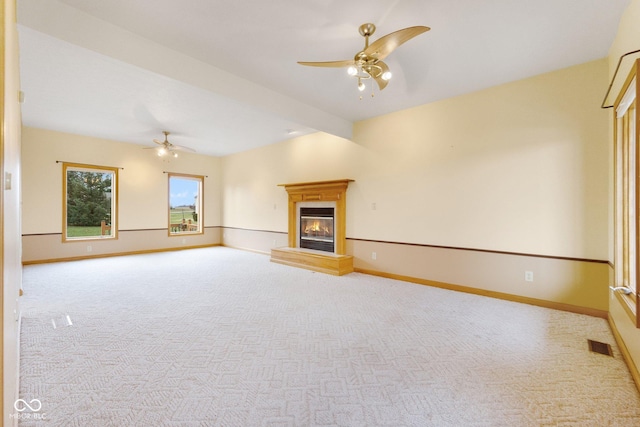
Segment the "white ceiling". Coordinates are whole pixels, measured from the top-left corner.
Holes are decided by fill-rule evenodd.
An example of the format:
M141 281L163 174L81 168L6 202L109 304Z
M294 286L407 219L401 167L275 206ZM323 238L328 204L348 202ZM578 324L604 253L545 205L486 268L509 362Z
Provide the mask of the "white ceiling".
M395 0L391 1L361 0L189 0L18 0L21 84L25 97L22 122L26 125L152 146L152 138L162 139L162 129L171 131L170 141L208 155L223 156L320 130L349 139L353 122L605 57L615 36L620 16L631 0ZM407 26L426 25L432 29L401 46L385 60L395 75L386 89L371 98L369 88L361 101L355 82L343 69L304 67L295 62L351 59L364 45L357 27L371 21L378 28L372 40Z

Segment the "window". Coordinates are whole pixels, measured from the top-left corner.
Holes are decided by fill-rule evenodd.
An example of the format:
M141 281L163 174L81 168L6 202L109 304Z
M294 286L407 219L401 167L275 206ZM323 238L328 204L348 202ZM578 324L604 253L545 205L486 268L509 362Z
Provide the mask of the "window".
M114 168L79 164L63 163L63 241L110 238L117 238L117 185L118 169Z
M614 128L615 156L615 286L628 288L630 293L626 295L617 292L617 295L637 325L640 325L637 307L638 261L638 247L640 242L638 238L639 224L638 205L640 201L638 195L639 186L638 154L638 143L636 105L638 89L636 81L638 61L632 71L615 103L615 124Z
M194 175L174 174L169 173L169 235L179 235L203 233L203 177Z

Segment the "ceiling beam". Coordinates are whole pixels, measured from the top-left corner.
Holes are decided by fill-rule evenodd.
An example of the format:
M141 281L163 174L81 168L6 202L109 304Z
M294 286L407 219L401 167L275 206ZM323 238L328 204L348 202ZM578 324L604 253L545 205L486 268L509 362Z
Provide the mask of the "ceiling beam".
M273 114L301 125L348 139L352 136L353 123L349 121L234 75L209 64L168 48L55 0L31 0L18 2L18 21L22 25L92 51L170 78L217 94L242 103L260 111Z

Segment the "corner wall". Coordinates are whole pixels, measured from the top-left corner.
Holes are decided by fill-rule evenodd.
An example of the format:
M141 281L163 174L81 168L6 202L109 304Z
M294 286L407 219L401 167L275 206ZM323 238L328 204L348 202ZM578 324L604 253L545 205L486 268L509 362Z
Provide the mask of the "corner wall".
M356 123L352 141L320 133L222 158L224 244L267 252L274 245L281 245L282 233L287 233L286 192L277 184L347 178L354 179L347 192L347 237L355 268L376 274L396 275L557 303L605 315L607 308L607 144L608 138L607 113L599 108L607 83L608 60L604 59ZM524 282L524 271L533 271L534 283Z
M17 424L17 418L10 418L15 414L14 403L18 397L18 371L19 339L18 320L20 311L19 294L22 282L22 270L20 260L21 246L20 235L21 225L20 212L21 178L20 139L21 119L20 106L18 101L19 85L19 67L18 42L16 24L16 5L14 0L0 1L2 21L3 43L2 48L2 115L1 124L2 140L0 145L2 165L0 171L3 180L0 219L2 223L0 227L2 239L0 254L2 261L2 317L3 321L2 334L3 347L2 352L3 413L2 424L7 426ZM10 186L7 181L10 173Z
M28 263L95 256L184 248L220 244L220 159L212 157L194 154L182 154L179 158L168 161L158 158L152 150L144 150L142 146L59 132L24 127L22 149L23 181L23 262ZM56 161L119 167L118 239L62 242L62 164ZM205 233L200 235L169 236L167 231L168 217L168 178L166 172L175 172L208 176L204 179L204 221Z

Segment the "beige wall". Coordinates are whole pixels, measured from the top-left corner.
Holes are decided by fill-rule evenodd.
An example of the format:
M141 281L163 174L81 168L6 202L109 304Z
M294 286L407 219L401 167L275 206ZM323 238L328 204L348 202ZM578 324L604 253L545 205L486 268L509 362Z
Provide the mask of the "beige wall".
M286 232L286 192L276 184L340 178L354 178L348 192L348 237L607 260L607 163L607 113L598 107L607 81L607 61L601 60L475 93L356 123L353 142L320 133L287 141L271 146L223 158L223 221L226 226Z
M607 165L602 160L607 154L606 113L598 108L606 83L606 60L586 64L358 123L353 138L375 158L375 179L356 179L366 190L366 199L352 210L350 235L377 239L583 258L606 259L607 181ZM377 203L377 211L372 213L369 204Z
M11 185L10 190L3 184L2 223L2 255L3 347L3 425L14 424L9 415L15 413L13 405L18 396L18 369L19 337L17 320L19 311L19 292L22 280L22 271L20 261L21 246L20 233L20 185L21 177L20 154L20 134L21 122L20 107L18 102L19 78L18 44L15 14L15 2L10 0L0 3L3 10L4 54L4 66L3 75L4 93L2 123L2 175L11 174Z
M220 206L220 159L212 157L194 154L183 154L177 159L172 159L168 162L156 156L154 150L144 150L142 146L40 129L24 128L22 145L23 187L23 261L28 262L51 259L208 245L220 243L219 229L221 213ZM123 168L119 171L118 239L62 243L62 164L55 162L61 161ZM165 171L202 175L207 175L204 181L204 235L187 235L170 238L167 233L168 211L168 177ZM86 251L89 244L92 252Z
M640 27L638 24L640 21L640 0L632 0L621 20L616 39L610 50L609 62L610 66L610 77L613 77L613 72L620 56L625 53L634 50L640 49ZM637 328L629 315L625 312L620 303L614 294L610 291L609 296L609 305L610 317L628 350L637 371L640 366L640 329ZM610 153L613 153L613 136L612 131L609 136L610 146ZM613 229L610 225L610 234L609 238L610 246L613 247ZM613 284L613 273L610 277L611 284ZM609 109L610 119L612 123L612 113ZM627 78L625 73L622 78Z
M267 251L264 231L287 232L286 191L276 184L345 178L354 179L347 192L347 232L356 268L439 281L602 310L607 310L607 240L608 142L607 113L599 108L607 83L607 60L601 60L357 123L352 141L320 133L223 158L223 226L237 228L231 235L245 247L251 247L250 230L262 230L253 248ZM473 252L469 254L429 246L441 246L593 260L598 262L567 260L540 263L535 256L515 258L504 254ZM524 283L524 271L534 271L534 283ZM371 252L377 252L377 259L372 261ZM397 245L408 242L419 246Z

